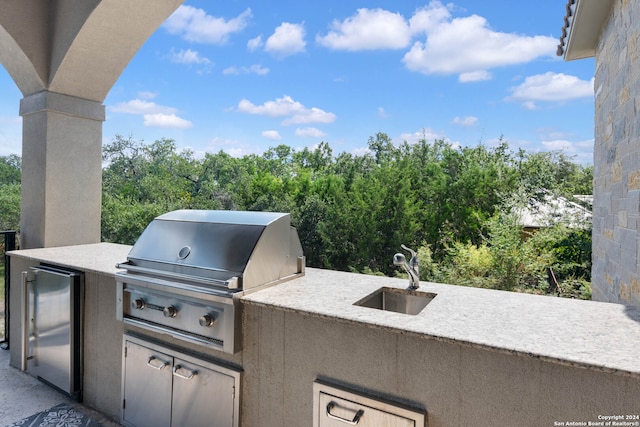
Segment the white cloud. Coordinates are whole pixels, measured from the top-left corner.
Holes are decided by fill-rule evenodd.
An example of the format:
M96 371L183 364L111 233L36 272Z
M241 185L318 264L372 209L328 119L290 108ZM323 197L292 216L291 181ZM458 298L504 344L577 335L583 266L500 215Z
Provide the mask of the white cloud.
M199 52L189 49L177 51L171 50L170 55L170 59L172 63L191 64L208 65L212 63L208 58L200 56Z
M270 53L274 54L281 57L292 55L297 53L304 52L307 43L304 41L305 33L303 24L294 24L285 22L276 28L275 32L268 38L265 44L265 50Z
M330 32L324 36L317 35L316 41L321 45L334 50L346 50L350 51L384 49L402 49L409 45L411 38L411 31L408 23L402 15L381 9L372 9L362 8L357 10L356 14L341 22L336 20L332 23Z
M592 139L581 141L572 141L564 139L555 139L553 140L546 140L541 142L542 147L544 147L544 151L559 151L583 164L592 164L593 162L594 140Z
M232 157L236 158L240 158L246 155L253 154L257 154L259 150L246 150L242 148L238 147L230 147L221 149Z
M465 127L469 127L473 126L478 122L478 118L474 116L459 117L457 116L453 119L452 123L458 125Z
M593 138L585 140L574 140L576 134L558 131L553 128L547 128L538 130L539 137L534 141L527 140L509 139L509 145L513 147L519 147L532 152L537 152L560 151L574 161L584 164L593 164L594 142ZM501 141L497 139L489 142L493 145L497 146Z
M174 114L169 114L157 113L155 114L144 114L144 125L148 127L174 128L183 129L192 128L192 122L181 118Z
M546 150L553 151L567 151L573 148L573 147L572 143L566 140L552 140L550 141L543 141L542 144L545 148Z
M428 34L433 31L443 22L449 19L451 15L449 9L439 1L431 1L429 5L423 8L417 10L409 21L410 29L413 34Z
M178 35L184 39L191 42L218 44L222 44L226 43L231 35L245 29L248 25L252 17L251 9L249 8L236 17L228 20L207 14L203 9L182 5L166 20L163 26L169 33Z
M512 95L507 98L507 100L513 100L522 103L525 108L532 109L536 107L535 101L554 102L561 102L581 98L594 97L594 79L588 80L582 80L577 77L560 73L546 72L548 73L530 76L526 78L523 83L511 89Z
M207 152L215 152L222 151L233 157L239 158L246 155L262 153L262 149L257 146L252 146L237 140L214 137L208 143Z
M275 140L273 141L279 140L283 139L282 138L278 131L274 130L266 130L261 133L262 136L270 140Z
M184 129L192 127L192 122L191 122L176 115L177 111L176 108L159 105L153 102L139 99L135 99L130 101L120 103L107 108L109 111L126 114L143 115L144 126L152 127L175 128Z
M428 8L417 11L411 21L415 32L422 29L426 34L426 41L416 41L404 57L403 61L408 69L425 74L459 74L461 82L484 80L491 77L487 70L497 67L529 62L543 56L554 57L557 42L555 38L547 36L527 36L511 33L498 32L491 29L485 18L477 15L452 19L445 7L438 1L432 1Z
M319 123L330 123L336 120L335 114L320 109L315 107L308 108L299 102L294 100L289 96L283 96L282 98L278 98L274 101L268 101L261 105L256 105L246 99L242 99L238 104L237 111L244 113L272 117L286 117L282 124L285 125L296 124Z
M442 139L446 139L446 137L437 133L429 128L423 128L422 130L412 133L405 133L401 134L398 138L393 138L394 141L398 141L398 145L399 143L406 142L411 145L417 143L421 140L424 140L430 143L436 140Z
M294 100L289 96L285 96L281 98L278 98L274 101L268 101L261 105L255 105L248 100L244 99L239 102L238 107L238 111L250 114L261 115L272 117L291 115L305 108L302 104Z
M326 133L316 128L312 127L309 127L305 128L298 128L294 131L296 136L306 137L321 138L326 136Z
M492 74L484 69L479 71L475 71L462 73L459 76L459 82L464 83L482 81L486 81L492 79Z
M378 107L378 117L384 119L389 118L390 116L384 109L383 107Z
M488 80L492 78L491 69L498 67L529 62L543 56L555 58L555 54L557 42L556 38L547 36L530 36L513 33L498 32L492 29L486 19L477 15L454 18L451 13L453 4L444 5L440 0L431 0L427 6L418 9L408 19L400 14L386 10L361 8L353 15L341 21L333 21L327 35L316 35L316 41L319 45L335 50L356 51L382 49L408 49L402 60L409 70L427 74L459 75L459 81L464 83Z
M567 133L562 131L557 130L553 128L548 129L546 128L542 128L538 130L543 137L543 139L563 139L567 138Z
M350 153L355 156L361 157L367 154L369 154L373 152L367 147L358 147L353 149L352 149Z
M129 114L156 114L154 113L171 114L177 112L177 109L170 107L159 105L153 102L139 99L135 99L126 102L122 102L109 107L108 108L110 111L115 112Z
M265 68L258 64L254 64L250 66L234 67L236 66L229 67L223 70L223 74L230 75L253 74L261 75L265 75L269 73L269 68Z
M138 95L139 97L145 99L153 99L159 94L156 92L146 91L142 91L138 93Z
M335 114L327 112L315 107L310 108L312 109L306 109L299 111L295 114L288 118L283 121L283 125L299 124L318 123L330 123L334 122L336 118Z
M264 45L264 43L262 39L262 35L261 35L249 40L247 43L247 47L250 51L254 51L260 48Z

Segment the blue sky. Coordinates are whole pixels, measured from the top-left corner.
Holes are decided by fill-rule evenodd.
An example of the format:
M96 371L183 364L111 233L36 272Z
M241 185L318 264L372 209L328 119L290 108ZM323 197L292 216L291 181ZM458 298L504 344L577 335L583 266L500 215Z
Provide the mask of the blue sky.
M188 148L199 154L223 150L234 156L262 152L281 143L299 149L327 141L335 152L364 153L369 137L383 131L396 143L443 138L455 144L474 146L481 142L491 147L502 135L512 149L522 148L528 151L560 150L584 165L593 163L593 59L565 62L555 54L565 11L566 0L540 0L533 2L459 0L455 2L398 0L298 2L283 1L187 0L140 49L105 99L107 118L103 127L103 142L108 143L118 134L150 142L162 138L172 138L180 149ZM0 67L0 155L21 152L21 121L18 110L21 94L5 70Z

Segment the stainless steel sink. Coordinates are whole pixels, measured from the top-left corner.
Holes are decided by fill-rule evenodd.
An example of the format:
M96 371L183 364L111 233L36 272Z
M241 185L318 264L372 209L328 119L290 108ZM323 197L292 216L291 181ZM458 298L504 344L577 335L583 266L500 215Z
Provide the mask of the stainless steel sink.
M387 287L383 287L354 303L355 305L387 311L391 311L411 315L415 315L421 312L433 299L438 294L416 290L403 289Z

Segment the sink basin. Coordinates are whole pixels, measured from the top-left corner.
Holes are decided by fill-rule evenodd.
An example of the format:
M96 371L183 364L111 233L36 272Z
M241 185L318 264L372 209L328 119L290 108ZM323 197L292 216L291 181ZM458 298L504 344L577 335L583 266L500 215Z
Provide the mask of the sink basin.
M387 287L383 287L354 303L354 305L382 310L395 312L412 315L416 315L422 311L433 299L438 294L416 290L412 290Z

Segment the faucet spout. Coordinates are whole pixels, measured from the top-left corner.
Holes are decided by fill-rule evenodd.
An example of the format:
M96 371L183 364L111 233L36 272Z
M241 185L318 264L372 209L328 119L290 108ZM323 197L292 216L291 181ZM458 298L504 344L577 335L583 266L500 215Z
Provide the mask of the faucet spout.
M393 260L394 265L403 267L409 276L409 289L419 289L419 263L417 253L403 244L400 246L411 254L411 258L408 263L404 254L398 253L395 254Z

